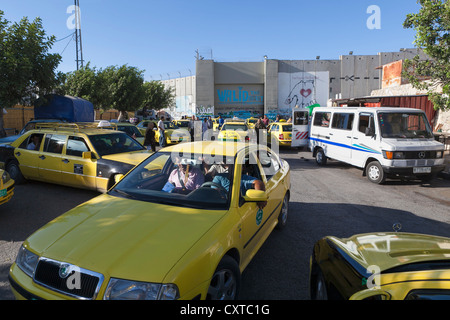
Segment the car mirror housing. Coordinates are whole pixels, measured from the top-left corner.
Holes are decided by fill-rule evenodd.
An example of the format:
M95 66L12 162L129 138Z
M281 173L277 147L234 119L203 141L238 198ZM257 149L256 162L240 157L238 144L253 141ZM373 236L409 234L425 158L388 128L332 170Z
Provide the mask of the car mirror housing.
M383 290L379 289L368 289L366 290L360 291L351 296L349 300L391 300L391 295L387 292Z
M251 190L247 190L245 197L244 195L244 200L247 202L264 202L268 200L268 198L266 192L262 190L258 190L250 189Z
M86 151L82 153L82 158L85 159L95 159L96 157L94 153L90 151Z

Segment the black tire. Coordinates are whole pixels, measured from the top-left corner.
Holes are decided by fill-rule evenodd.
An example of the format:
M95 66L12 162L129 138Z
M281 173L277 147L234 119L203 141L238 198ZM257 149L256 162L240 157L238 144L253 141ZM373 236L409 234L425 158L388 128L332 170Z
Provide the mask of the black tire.
M22 184L26 181L20 170L19 163L16 161L12 161L7 164L6 170L9 174L11 178L15 181L15 184Z
M322 148L321 148L317 150L315 160L316 158L316 162L319 166L323 166L326 165L327 161L327 157L326 157L324 152Z
M282 207L280 213L278 217L278 222L276 228L276 229L280 230L284 229L287 223L288 214L289 204L289 198L288 194L286 194L283 200Z
M382 184L385 182L386 176L383 169L378 161L372 161L367 165L366 170L366 174L369 180L370 181L376 184Z
M217 267L212 277L209 289L207 295L206 300L236 300L239 293L241 278L239 267L237 262L232 257L228 256L224 256Z

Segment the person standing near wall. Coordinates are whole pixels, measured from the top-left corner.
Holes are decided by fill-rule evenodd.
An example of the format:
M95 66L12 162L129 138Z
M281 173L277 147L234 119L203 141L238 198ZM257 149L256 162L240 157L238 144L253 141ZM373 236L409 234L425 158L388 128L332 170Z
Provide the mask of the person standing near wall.
M157 126L160 134L159 139L159 143L161 148L165 147L166 146L165 131L164 121L164 117L162 116L159 121Z

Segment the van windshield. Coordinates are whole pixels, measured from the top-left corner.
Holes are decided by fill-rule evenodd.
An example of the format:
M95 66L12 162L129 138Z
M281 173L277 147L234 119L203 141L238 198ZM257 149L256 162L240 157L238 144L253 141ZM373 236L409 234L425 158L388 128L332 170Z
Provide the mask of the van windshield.
M407 139L422 138L434 138L429 124L424 113L380 112L378 115L382 138L403 138Z

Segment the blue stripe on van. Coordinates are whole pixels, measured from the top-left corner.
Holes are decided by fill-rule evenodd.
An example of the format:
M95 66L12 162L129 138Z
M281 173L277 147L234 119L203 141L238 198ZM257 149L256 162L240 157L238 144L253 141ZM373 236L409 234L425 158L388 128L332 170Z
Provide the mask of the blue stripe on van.
M334 142L327 140L320 139L316 138L310 137L310 141L311 140L324 143L327 144L336 146L346 148L353 150L371 153L377 154L381 154L382 153L373 149L368 148L368 147L355 144L352 145L352 146L344 144Z

